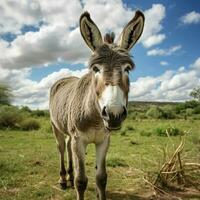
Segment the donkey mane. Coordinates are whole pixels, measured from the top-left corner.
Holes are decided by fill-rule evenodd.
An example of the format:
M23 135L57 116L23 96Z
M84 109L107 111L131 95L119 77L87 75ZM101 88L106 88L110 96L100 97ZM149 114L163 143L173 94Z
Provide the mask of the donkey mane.
M104 37L104 42L110 44L112 44L114 42L115 36L114 32L110 32L112 33L106 33Z
M129 63L132 68L134 68L135 65L132 59L131 60L131 56L128 51L119 47L115 44L104 44L94 52L89 61L89 68L96 64L102 64L107 66L111 69L115 67L117 67L121 66L126 63Z

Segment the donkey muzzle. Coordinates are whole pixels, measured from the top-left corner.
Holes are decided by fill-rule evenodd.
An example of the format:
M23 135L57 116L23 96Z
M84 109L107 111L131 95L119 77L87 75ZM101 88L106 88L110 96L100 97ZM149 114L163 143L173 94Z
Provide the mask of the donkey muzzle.
M125 119L127 116L127 110L125 106L120 106L122 107L118 108L118 112L113 112L113 111L110 107L110 110L108 107L104 106L102 110L102 117L104 121L105 121L107 126L106 127L107 129L112 130L116 130L121 128L121 124Z

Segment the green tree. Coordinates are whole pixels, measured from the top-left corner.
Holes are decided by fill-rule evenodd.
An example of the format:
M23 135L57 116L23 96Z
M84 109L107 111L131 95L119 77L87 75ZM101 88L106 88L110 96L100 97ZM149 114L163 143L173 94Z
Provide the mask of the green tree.
M10 87L8 85L0 84L0 104L6 105L10 105L12 98L13 95L12 94Z
M190 96L199 101L200 103L200 86L198 86L192 90L190 94Z

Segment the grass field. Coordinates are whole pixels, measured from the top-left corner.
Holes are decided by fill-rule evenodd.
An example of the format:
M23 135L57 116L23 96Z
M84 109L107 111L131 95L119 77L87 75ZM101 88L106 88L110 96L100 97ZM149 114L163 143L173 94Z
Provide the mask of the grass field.
M180 136L171 136L170 138L159 135L156 130L161 127L176 127L182 132L187 131L186 138L186 143L184 148L183 157L185 162L200 162L200 120L191 120L177 119L171 120L149 119L143 119L135 120L128 118L125 123L123 129L117 132L113 132L111 139L111 144L107 158L108 183L107 188L107 195L110 200L137 200L147 199L152 193L152 188L144 181L144 177L150 181L155 179L160 168L168 156L172 154L175 148L180 143ZM59 172L59 158L54 137L52 133L42 128L37 131L0 131L0 199L5 200L34 200L39 199L44 200L51 199L58 200L63 199L72 200L76 199L74 190L69 188L65 191L61 191L58 184ZM89 145L87 150L86 163L87 174L89 179L88 187L85 195L85 199L90 200L96 199L95 190L95 173L94 164L95 160L94 145ZM186 195L181 195L183 199L200 199L199 194L188 194ZM42 124L46 124L48 120L47 118L41 118ZM195 177L196 180L200 177Z

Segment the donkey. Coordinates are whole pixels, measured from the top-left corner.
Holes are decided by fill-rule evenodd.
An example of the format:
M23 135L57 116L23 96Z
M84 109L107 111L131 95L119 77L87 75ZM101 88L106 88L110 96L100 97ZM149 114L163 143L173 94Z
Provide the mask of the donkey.
M129 55L129 51L139 39L143 31L145 17L142 12L138 10L133 18L125 27L118 41L113 44L114 38L112 34L106 34L103 41L100 31L90 17L89 12L84 12L80 18L80 31L83 38L88 46L93 52L89 62L89 69L88 73L80 78L74 77L70 77L59 80L51 87L50 96L50 118L60 154L60 184L63 189L67 188L67 179L71 185L76 187L77 200L84 200L84 193L86 189L88 180L85 170L85 160L86 148L89 143L94 143L96 148L96 183L97 197L101 200L106 200L106 186L107 182L106 163L106 155L108 150L111 132L113 130L120 129L122 123L127 115L127 110L129 86L129 71L134 68L134 63ZM64 153L67 145L68 163L68 167L67 171L68 177L66 180L66 171L64 161ZM73 166L75 170L75 178L73 174ZM68 137L65 143L65 136Z

